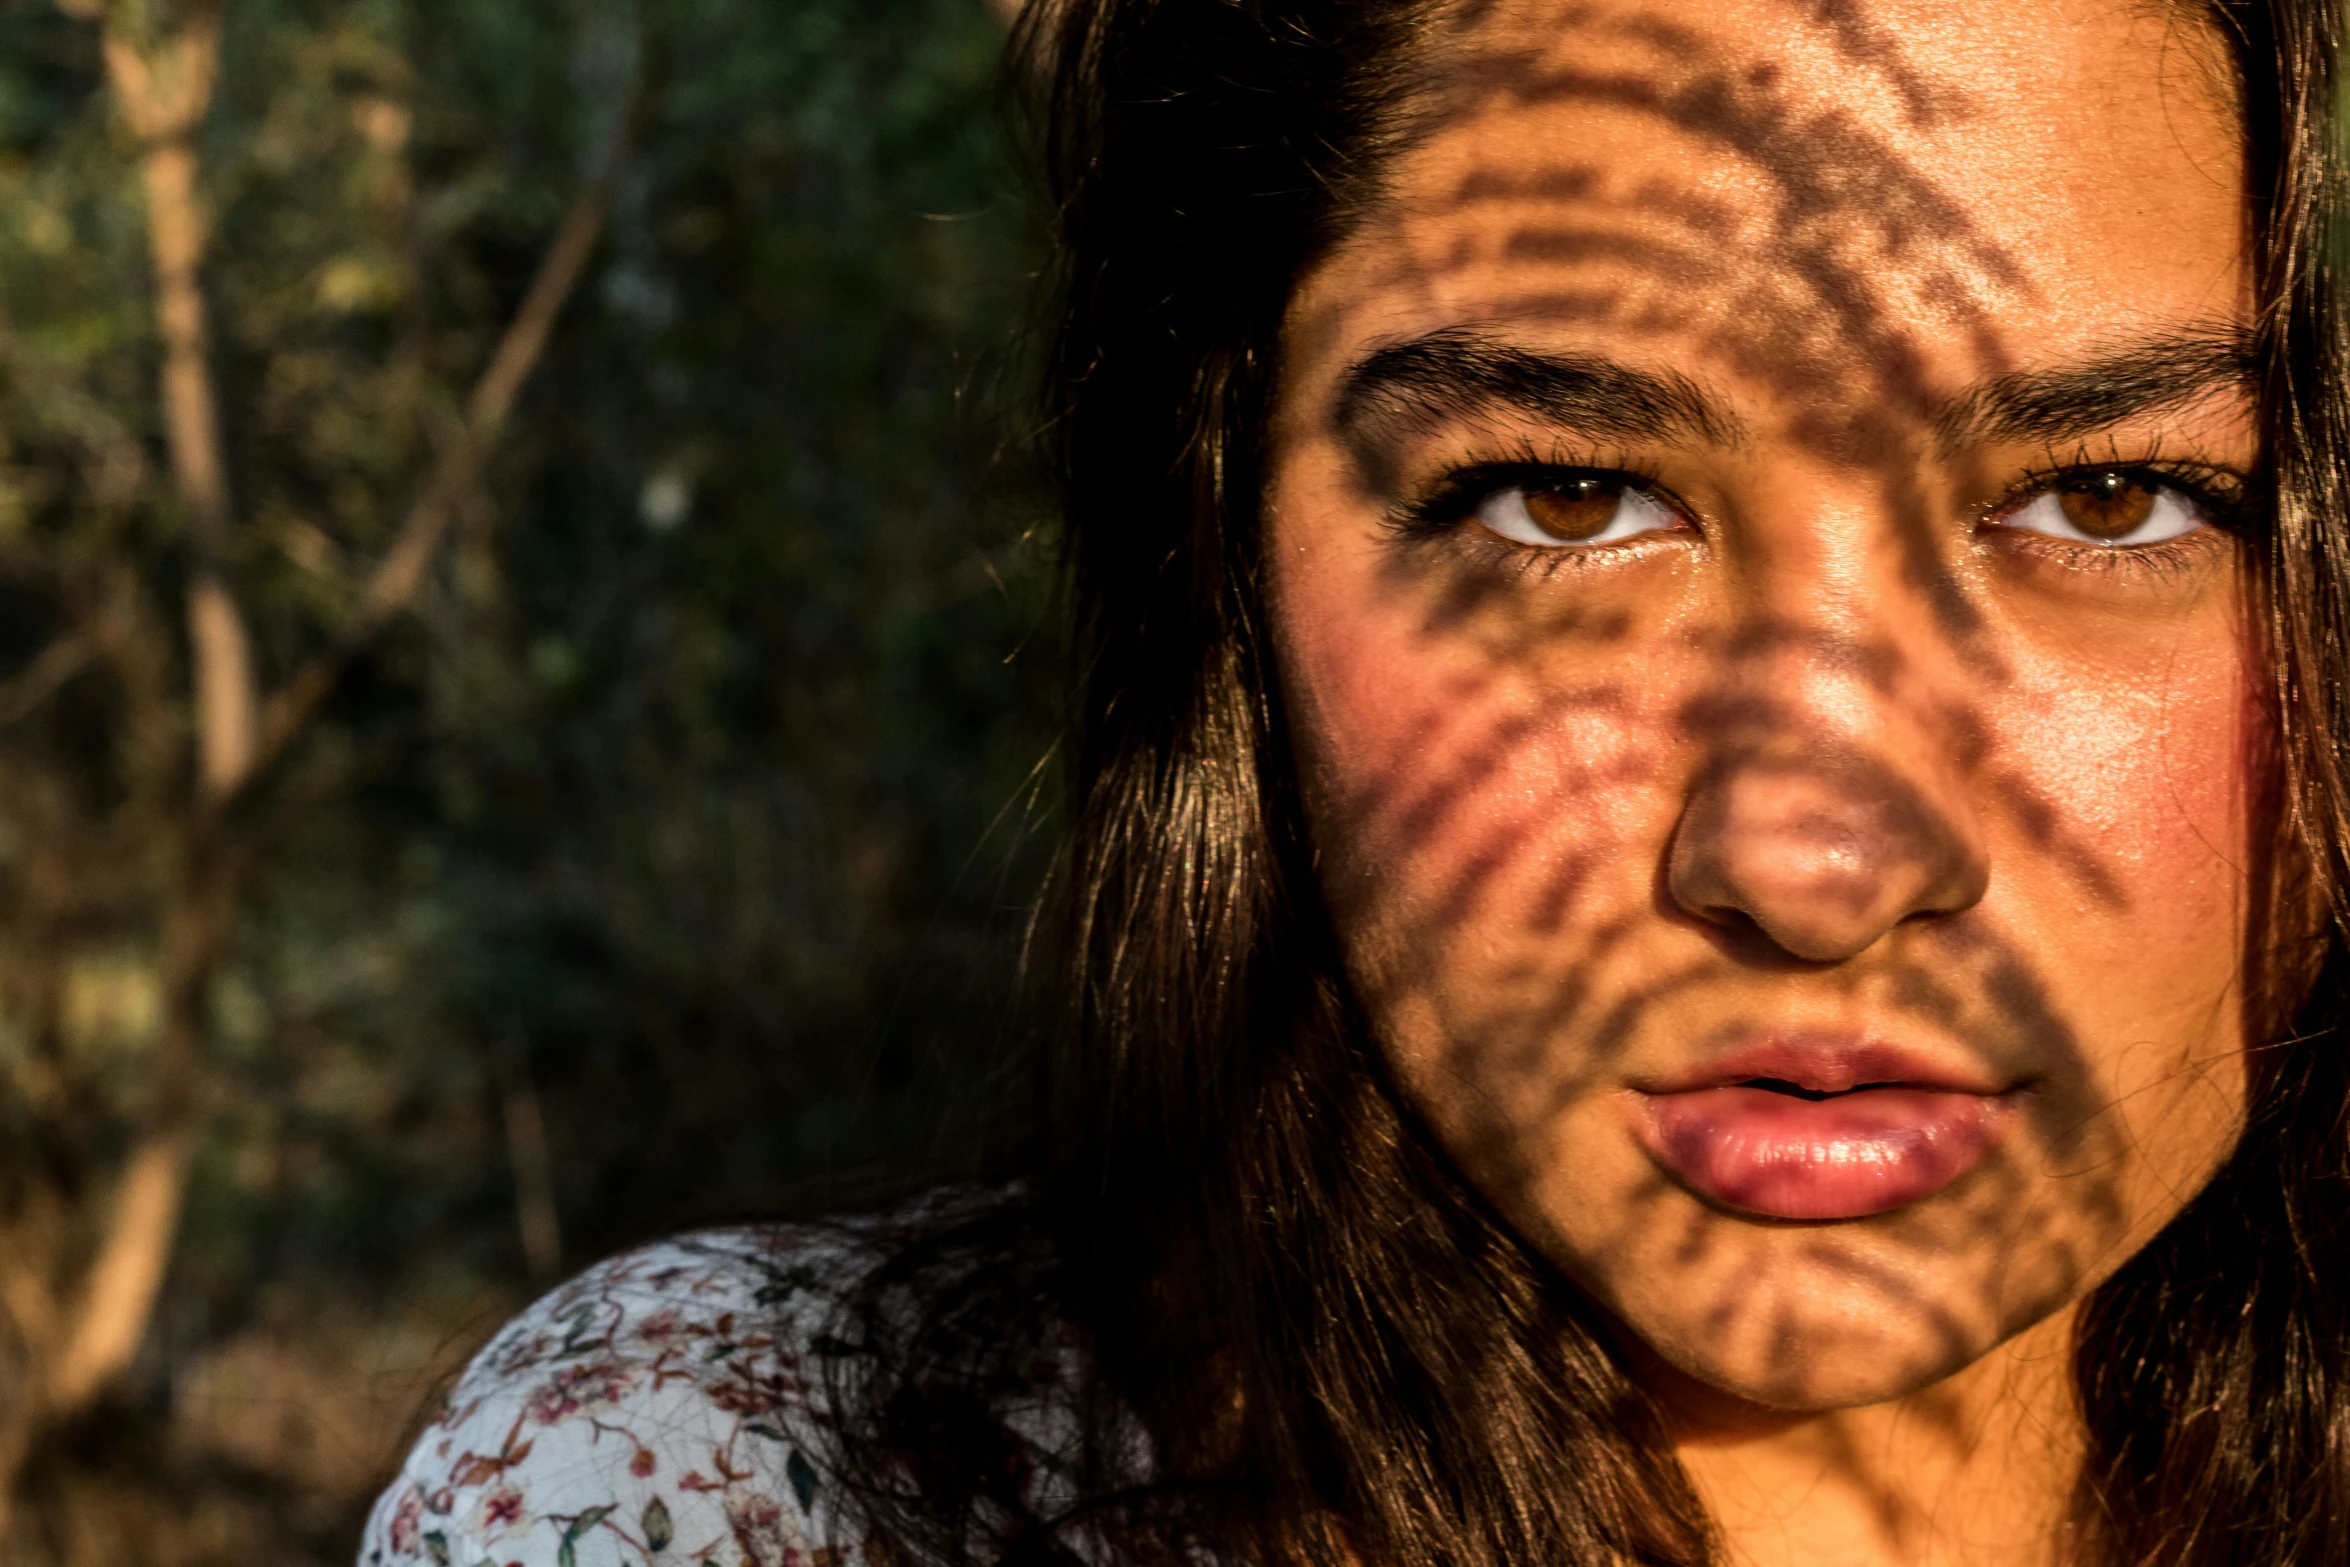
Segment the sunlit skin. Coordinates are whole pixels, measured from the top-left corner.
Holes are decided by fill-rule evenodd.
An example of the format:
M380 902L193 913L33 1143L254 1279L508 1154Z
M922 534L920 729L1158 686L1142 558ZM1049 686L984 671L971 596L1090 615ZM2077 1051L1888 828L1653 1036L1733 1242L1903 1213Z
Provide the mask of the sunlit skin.
M2226 524L2256 449L2234 347L2248 308L2239 125L2215 48L2186 14L2102 1L1664 0L1592 7L1534 0L1437 28L1428 118L1369 211L1299 285L1286 328L1265 523L1269 602L1317 861L1354 985L1404 1089L1475 1184L1620 1323L1623 1356L1667 1406L1687 1465L1742 1562L2053 1562L2078 1438L2065 1376L2074 1307L2203 1186L2236 1137L2243 1105L2246 959L2268 796L2243 550ZM1971 1141L1894 1187L1774 1186L1742 1166L1675 1166L1654 1115L1727 1052L1881 1049L1957 1086ZM1754 1103L1818 1113L1766 1084Z

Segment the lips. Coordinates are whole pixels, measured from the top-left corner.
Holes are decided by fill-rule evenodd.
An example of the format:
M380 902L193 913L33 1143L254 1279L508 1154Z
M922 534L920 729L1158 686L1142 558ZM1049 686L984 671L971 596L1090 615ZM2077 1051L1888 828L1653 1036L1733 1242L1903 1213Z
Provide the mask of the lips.
M1774 1219L1821 1221L1860 1218L1908 1206L1944 1189L1975 1168L1994 1145L2011 1112L2014 1094L1890 1045L1806 1040L1768 1042L1714 1061L1687 1077L1636 1088L1631 1097L1633 1130L1652 1158L1693 1190L1725 1207Z

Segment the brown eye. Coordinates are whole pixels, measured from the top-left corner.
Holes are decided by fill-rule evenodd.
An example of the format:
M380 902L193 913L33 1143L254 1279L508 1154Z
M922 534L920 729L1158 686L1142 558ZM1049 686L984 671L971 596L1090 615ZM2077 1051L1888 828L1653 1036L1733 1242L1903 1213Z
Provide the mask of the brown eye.
M2202 504L2182 488L2141 472L2111 468L2060 476L2054 484L1996 520L1997 526L2112 550L2127 550L2163 543L2197 532L2211 522Z
M1545 549L1571 549L1613 544L1678 527L1678 516L1642 489L1617 474L1555 472L1538 483L1515 484L1488 492L1474 514L1486 529L1513 543Z
M2055 494L2065 520L2087 537L2098 540L2118 540L2140 528L2153 516L2158 496L2154 487L2127 473L2107 471L2062 485Z
M1617 519L1623 496L1623 486L1595 477L1576 477L1554 485L1526 489L1522 494L1526 515L1543 534L1560 542L1579 543L1593 540Z

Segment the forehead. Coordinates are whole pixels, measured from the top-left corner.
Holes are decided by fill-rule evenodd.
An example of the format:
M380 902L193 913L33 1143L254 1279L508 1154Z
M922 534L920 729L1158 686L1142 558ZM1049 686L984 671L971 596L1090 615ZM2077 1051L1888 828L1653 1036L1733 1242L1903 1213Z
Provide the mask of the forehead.
M2111 340L2244 313L2242 137L2221 47L2192 9L2094 0L1642 0L1626 5L1520 0L1470 8L1435 31L1415 136L1390 169L1384 192L1298 292L1287 351L1303 376L1372 342L1467 324L1689 369L1832 419L1931 402L1987 377Z

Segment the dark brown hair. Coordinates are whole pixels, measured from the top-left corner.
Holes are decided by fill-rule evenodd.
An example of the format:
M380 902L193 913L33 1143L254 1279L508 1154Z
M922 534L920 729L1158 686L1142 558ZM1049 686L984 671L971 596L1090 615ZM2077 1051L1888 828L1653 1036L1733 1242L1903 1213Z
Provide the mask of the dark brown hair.
M891 1263L868 1293L845 1433L878 1538L911 1560L1156 1559L1221 1547L1261 1561L1521 1567L1528 1563L1713 1562L1718 1547L1646 1401L1609 1355L1582 1299L1487 1206L1404 1105L1352 1006L1310 869L1259 594L1258 489L1281 324L1295 282L1372 197L1419 99L1414 73L1440 9L1423 0L1037 0L1018 56L1036 93L1060 264L1046 431L1064 490L1075 677L1070 835L1033 958L1052 1041L1034 1184ZM2076 1364L2091 1445L2078 1505L2078 1556L2092 1563L2281 1567L2350 1561L2350 1279L2343 1274L2350 1077L2335 1016L2344 944L2330 922L2259 1060L2246 1136L2212 1187L2087 1303ZM2350 811L2341 765L2350 585L2342 331L2334 284L2336 16L2330 3L2208 4L2235 59L2252 177L2266 500L2259 538L2288 782L2275 929L2307 929L2313 888L2339 886ZM1051 1316L1083 1331L1092 1388L1070 1511L1036 1517L987 1413L1043 1374L1037 1324ZM1156 1457L1137 1463L1127 1418L1139 1415Z

